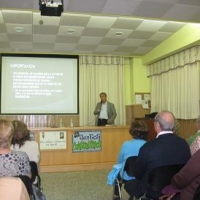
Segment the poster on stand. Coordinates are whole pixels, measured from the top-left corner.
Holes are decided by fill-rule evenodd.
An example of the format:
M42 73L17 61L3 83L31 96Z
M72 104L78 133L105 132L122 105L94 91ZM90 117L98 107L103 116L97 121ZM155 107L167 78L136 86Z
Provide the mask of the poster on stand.
M102 135L100 130L88 130L86 131L76 131L72 136L72 152L94 152L101 151L102 149Z

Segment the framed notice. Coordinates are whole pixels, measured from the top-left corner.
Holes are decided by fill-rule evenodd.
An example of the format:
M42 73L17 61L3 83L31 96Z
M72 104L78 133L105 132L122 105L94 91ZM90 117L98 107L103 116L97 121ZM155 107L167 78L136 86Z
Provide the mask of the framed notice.
M92 152L101 151L102 149L102 138L101 131L99 130L89 130L87 131L76 131L72 136L72 151L75 152Z
M61 149L65 149L67 148L66 143L67 139L67 135L66 131L43 131L39 133L39 138L40 150L44 150Z
M147 109L151 108L151 97L150 93L135 93L135 103L138 104L142 104L143 109Z

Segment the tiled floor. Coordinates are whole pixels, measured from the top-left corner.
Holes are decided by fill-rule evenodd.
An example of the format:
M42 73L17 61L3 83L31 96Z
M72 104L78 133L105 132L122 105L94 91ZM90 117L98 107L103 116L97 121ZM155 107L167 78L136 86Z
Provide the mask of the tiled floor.
M91 171L85 171L58 173L42 173L40 174L42 181L43 191L46 196L47 200L112 200L112 196L113 190L112 186L110 186L106 184L107 180L107 177L109 170L95 170ZM122 192L123 200L127 200L128 199L128 195L122 189Z

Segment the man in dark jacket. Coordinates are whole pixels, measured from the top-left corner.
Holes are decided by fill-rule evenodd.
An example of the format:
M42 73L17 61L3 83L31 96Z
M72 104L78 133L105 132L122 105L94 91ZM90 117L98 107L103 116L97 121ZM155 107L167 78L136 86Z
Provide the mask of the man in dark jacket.
M137 180L126 183L125 188L131 197L135 196L138 198L146 192L149 173L151 171L157 167L161 166L174 165L184 165L188 161L191 156L189 146L185 140L179 137L172 132L174 125L175 118L172 112L167 111L163 111L158 113L155 117L154 128L157 134L157 138L149 142L148 142L142 146L139 152L138 158L135 163L133 167L133 172Z

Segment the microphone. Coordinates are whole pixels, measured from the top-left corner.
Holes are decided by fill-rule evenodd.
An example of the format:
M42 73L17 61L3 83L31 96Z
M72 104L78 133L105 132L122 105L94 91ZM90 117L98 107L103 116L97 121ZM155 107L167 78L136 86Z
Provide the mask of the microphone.
M101 110L102 104L104 102L100 101L100 106L98 108L98 112L102 111Z

